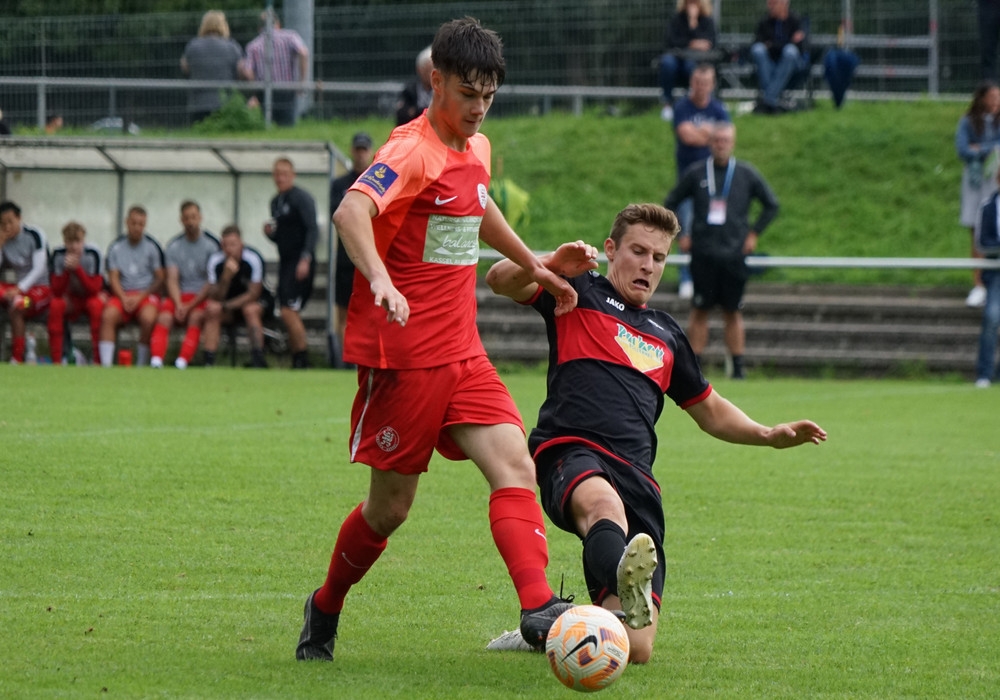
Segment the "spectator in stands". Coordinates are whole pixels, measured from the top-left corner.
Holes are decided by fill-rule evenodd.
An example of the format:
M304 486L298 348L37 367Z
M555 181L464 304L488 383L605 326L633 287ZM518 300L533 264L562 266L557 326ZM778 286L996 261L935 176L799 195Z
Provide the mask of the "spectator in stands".
M199 345L210 285L208 278L208 262L212 255L220 250L219 240L211 233L202 229L202 216L200 207L195 201L187 200L181 204L180 211L183 230L169 242L166 251L166 293L159 305L157 322L151 335L151 367L162 368L168 345L170 331L175 325L187 328L175 365L177 369L185 370L192 360Z
M664 121L672 121L674 116L673 105L673 91L675 87L687 85L698 62L708 60L711 51L715 48L717 36L715 23L712 17L712 0L677 0L677 12L673 14L666 28L665 35L665 50L659 61L659 83L662 90L664 105L660 114Z
M164 279L164 256L161 246L146 232L147 212L142 206L134 205L128 211L125 222L126 234L118 237L109 248L107 256L107 277L110 297L103 311L99 348L101 366L108 367L112 366L118 328L130 323L136 323L140 329L136 365L143 366L149 363L150 355L150 339L157 315Z
M296 31L282 28L279 17L272 11L266 11L261 15L259 35L247 44L247 57L253 80L261 82L305 82L309 75L309 50L302 38ZM294 126L298 117L297 97L298 91L285 89L272 91L272 118L275 124L283 126ZM268 54L272 60L267 60Z
M257 368L267 368L264 349L263 319L273 312L273 296L264 286L264 262L260 253L252 247L244 245L240 229L235 225L229 225L222 230L221 239L222 249L212 255L207 264L208 278L211 285L204 326L204 362L207 367L215 365L222 323L228 325L242 321L246 324L251 348L251 366Z
M981 79L997 81L1000 77L997 72L997 62L998 40L1000 36L1000 0L977 0L978 9L977 13L979 36Z
M74 321L84 314L88 320L91 334L93 363L100 364L99 341L102 315L107 296L104 290L105 281L102 275L102 256L99 249L86 241L86 231L83 225L75 221L71 221L62 228L63 245L53 251L50 263L50 280L52 297L49 309L48 324L51 357L53 364L64 363L68 360L64 355L64 340L67 334L68 322Z
M826 433L812 421L802 420L771 427L757 423L711 388L677 322L668 313L647 307L663 272L671 242L679 227L675 215L656 204L631 204L619 213L603 246L608 261L606 277L593 271L596 250L580 241L565 244L542 260L553 273L566 276L579 295L578 311L556 319L556 300L507 259L495 263L486 279L493 291L533 307L545 319L552 361L548 369L547 396L528 440L535 463L542 504L553 524L582 541L585 578L592 603L623 611L630 643L630 662L647 663L652 653L664 583L664 519L660 488L653 475L657 441L654 426L661 414L665 397L686 412L704 432L726 442L782 449L826 440ZM519 648L498 646L503 636L486 648Z
M806 35L799 16L789 10L790 0L767 0L767 12L757 25L753 44L750 53L756 67L760 96L754 112L765 114L776 114L786 111L780 102L781 95L796 74L809 67L803 52Z
M405 85L396 106L396 126L407 123L421 114L429 105L432 97L431 78L431 72L433 68L431 57L431 47L427 46L417 54L415 63L416 77Z
M1000 86L992 81L984 81L977 86L968 109L958 122L955 139L955 146L959 157L964 161L961 188L960 224L974 233L980 204L997 188L995 176L1000 165ZM971 307L982 307L986 301L986 290L982 281L982 271L977 269L972 271L974 284L966 299L966 304ZM973 244L972 258L980 257Z
M674 113L675 153L678 183L689 166L706 159L710 156L709 143L716 124L731 121L730 116L724 105L714 97L715 85L715 69L711 64L701 63L692 71L689 94L678 101ZM680 252L689 253L693 205L691 199L685 199L678 206L676 213L682 228L677 240ZM689 299L694 295L689 266L685 265L680 268L679 298Z
M741 307L748 271L745 258L756 250L758 237L778 213L778 200L764 179L750 164L736 160L733 154L735 143L735 125L722 122L715 127L710 142L711 158L690 167L666 199L665 206L672 209L689 196L694 199L691 244L691 268L694 290L687 334L694 352L700 357L707 345L709 333L708 321L710 309L721 306L724 322L724 340L732 362L731 377L742 380L745 340ZM748 220L754 199L763 206L752 226Z
M343 200L345 193L371 164L373 157L373 143L371 137L365 132L357 132L352 139L351 154L352 168L349 172L332 181L330 191L330 218ZM342 351L347 319L348 306L354 282L355 267L344 247L342 240L338 235L336 258L335 281L336 332L339 340L339 347ZM342 361L339 357L335 359L338 364Z
M45 234L41 229L23 223L19 206L11 201L2 201L0 205L0 271L5 267L14 268L16 283L0 283L0 306L6 309L11 328L12 346L11 364L21 364L25 359L26 335L26 321L44 313L50 305L51 293L48 283L48 249Z
M46 118L45 131L46 135L54 135L62 129L64 125L64 121L62 115L57 113L51 113Z
M982 283L986 291L976 367L976 388L988 388L997 376L998 365L996 360L997 338L1000 327L1000 269L982 269ZM973 237L975 245L984 258L995 259L1000 258L1000 220L998 220L998 203L1000 203L1000 193L995 191L983 204L977 215L977 224ZM1000 180L1000 172L996 177Z
M312 294L315 269L315 249L318 238L318 230L315 200L309 193L295 185L295 169L289 158L279 158L274 162L272 173L278 193L270 202L271 219L265 223L264 234L278 246L279 262L278 301L282 319L288 331L294 369L308 368L307 337L301 314Z
M244 59L243 50L235 40L231 38L228 23L223 12L211 9L203 16L198 36L189 41L180 60L180 66L183 73L194 81L231 81L251 79L251 75ZM221 92L219 88L197 88L189 92L188 110L192 124L200 121L223 106Z

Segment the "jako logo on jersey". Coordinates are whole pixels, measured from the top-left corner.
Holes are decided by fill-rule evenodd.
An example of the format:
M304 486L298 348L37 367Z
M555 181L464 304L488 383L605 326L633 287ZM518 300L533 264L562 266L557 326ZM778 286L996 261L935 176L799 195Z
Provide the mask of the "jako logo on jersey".
M487 186L480 182L477 186L477 190L479 202L484 210L487 206L488 198L488 193Z
M615 307L620 311L624 311L625 307L624 303L609 297L606 298L606 303Z
M398 447L400 439L398 433L391 426L386 426L381 429L376 436L375 441L378 447L383 451L388 453L393 451Z
M374 163L364 174L363 173L357 181L369 185L378 195L383 196L390 186L394 183L398 176L398 174L386 165L381 163Z
M617 324L617 334L615 340L624 351L635 368L642 372L648 372L663 366L664 352L663 348L654 345L645 341L642 337L632 333L621 324Z

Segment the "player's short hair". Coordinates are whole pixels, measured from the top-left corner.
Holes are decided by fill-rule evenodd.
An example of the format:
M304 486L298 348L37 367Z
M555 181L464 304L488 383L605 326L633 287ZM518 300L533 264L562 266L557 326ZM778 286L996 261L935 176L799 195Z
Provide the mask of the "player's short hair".
M240 228L235 224L229 224L222 229L221 234L224 237L231 234L237 236L241 238L242 234Z
M70 221L62 228L62 236L64 241L68 243L83 240L86 235L86 231L83 225L75 221Z
M673 212L658 204L652 203L643 203L639 204L631 203L618 213L612 226L609 236L617 248L630 225L639 224L662 231L668 239L673 240L680 231L680 225L676 216Z
M133 213L137 213L143 216L149 217L145 208L140 205L132 205L127 212L127 217L131 216Z
M282 156L275 159L273 163L272 168L277 165L282 163L286 164L295 172L295 167L293 163L289 157L285 156Z
M197 208L199 212L201 211L200 206L198 203L192 200L184 200L180 206L180 212L183 213L187 209L191 207Z
M483 27L477 19L470 17L453 20L442 25L436 33L431 46L431 56L434 67L439 71L447 75L455 75L463 82L471 82L477 79L485 83L492 83L497 89L504 83L506 71L502 42L497 33Z
M21 211L20 207L13 202L14 201L6 200L0 203L0 215L9 211L13 211L16 216L21 217Z

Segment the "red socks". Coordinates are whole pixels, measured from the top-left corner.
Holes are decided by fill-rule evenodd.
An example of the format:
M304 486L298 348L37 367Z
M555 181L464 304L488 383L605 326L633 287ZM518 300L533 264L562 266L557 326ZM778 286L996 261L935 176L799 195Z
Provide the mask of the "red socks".
M499 489L491 494L489 508L491 531L497 548L506 565L519 598L522 609L535 609L546 603L554 596L545 575L548 558L547 544L541 510L533 490L512 487Z
M351 586L361 580L385 549L388 540L374 531L362 516L362 504L359 504L349 515L341 526L331 560L326 580L321 588L315 593L314 602L321 611L330 614L342 611L345 598Z
M199 344L201 331L199 327L195 326L189 326L187 330L179 352L179 357L183 358L186 362L190 363L194 356Z
M157 323L154 327L150 337L150 352L152 357L157 357L161 359L165 358L169 337L169 331L168 327Z

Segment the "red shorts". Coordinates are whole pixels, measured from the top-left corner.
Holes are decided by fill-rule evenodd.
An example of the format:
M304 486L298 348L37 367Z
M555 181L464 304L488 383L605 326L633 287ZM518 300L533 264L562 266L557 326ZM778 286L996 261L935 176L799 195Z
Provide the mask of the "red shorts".
M524 430L520 414L510 394L486 356L482 355L467 360L429 369L392 370L358 367L359 389L353 405L351 419L351 462L360 462L381 470L389 470L404 474L418 474L426 471L435 447L447 459L460 460L468 458L452 439L448 430L449 426L464 424L483 425L514 424Z
M173 315L176 310L176 306L170 297L164 297L158 307L159 313L168 313ZM186 304L196 297L198 293L181 293L181 300L182 304ZM191 309L191 311L205 309L208 300L207 298Z
M125 324L133 322L140 311L145 307L151 305L158 308L161 298L157 295L148 295L142 296L144 292L138 291L133 292L126 292L126 296L130 298L134 297L141 296L141 300L132 313L125 312L121 300L116 296L112 296L108 301L106 306L117 308L121 315L121 323Z
M21 295L28 300L28 304L24 314L24 318L28 319L36 317L46 311L50 303L51 297L51 291L49 286L45 285L37 285L32 287L25 293ZM0 299L11 289L18 290L18 285L11 283L0 283Z

